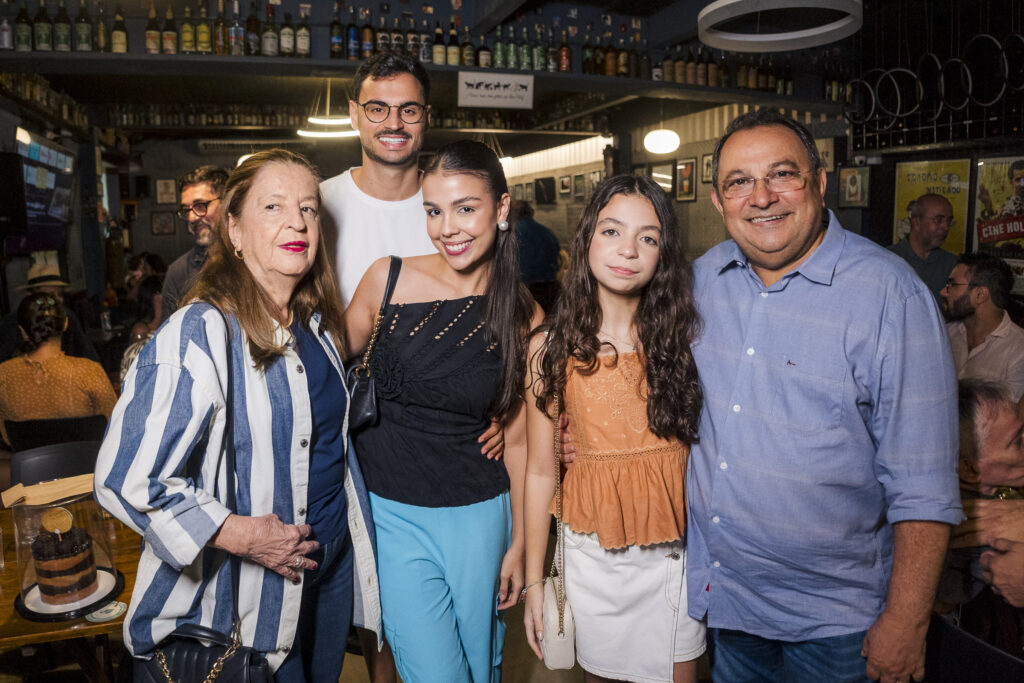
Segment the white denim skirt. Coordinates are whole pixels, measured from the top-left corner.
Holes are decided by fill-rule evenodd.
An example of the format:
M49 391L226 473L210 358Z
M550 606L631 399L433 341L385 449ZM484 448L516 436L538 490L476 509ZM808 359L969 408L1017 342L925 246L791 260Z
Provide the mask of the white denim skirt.
M624 681L672 683L673 663L697 659L705 650L705 624L688 616L684 575L685 551L681 542L608 550L601 547L595 534L577 533L564 526L566 596L575 619L577 660L583 669L598 676Z

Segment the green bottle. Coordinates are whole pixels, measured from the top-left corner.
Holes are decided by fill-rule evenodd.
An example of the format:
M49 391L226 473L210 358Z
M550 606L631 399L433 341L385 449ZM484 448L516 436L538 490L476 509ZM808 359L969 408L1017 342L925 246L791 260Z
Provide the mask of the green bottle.
M115 5L115 19L111 31L111 52L124 54L128 52L128 33L124 18L123 12L120 5Z
M39 10L34 22L34 36L35 40L34 47L36 51L53 51L53 28L46 9L45 0L41 0L39 4Z
M19 11L15 19L14 32L14 40L15 50L19 52L31 52L33 47L33 29L32 22L27 10L26 0L21 0Z
M54 47L55 51L68 52L72 51L72 24L65 5L65 0L59 0L58 7L58 11L53 24L54 38Z
M88 12L86 0L81 0L80 4L80 8L75 25L75 51L89 52L93 50L92 22Z
M207 7L205 2L201 2L199 9L199 18L195 26L196 51L200 54L207 55L213 52L212 27L207 14Z
M196 51L196 28L191 18L191 8L187 5L184 9L184 17L179 31L180 49L181 54L194 54Z

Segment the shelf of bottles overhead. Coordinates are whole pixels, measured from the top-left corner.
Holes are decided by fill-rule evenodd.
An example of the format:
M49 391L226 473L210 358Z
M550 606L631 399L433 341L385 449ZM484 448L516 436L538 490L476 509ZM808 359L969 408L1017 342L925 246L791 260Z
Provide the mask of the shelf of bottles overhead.
M855 42L855 51L861 51L864 69L844 80L844 116L851 126L851 146L854 151L866 151L991 142L995 145L1013 139L1024 130L1024 1L962 3L955 0L937 0L926 3L893 3L894 22L888 16L877 16Z

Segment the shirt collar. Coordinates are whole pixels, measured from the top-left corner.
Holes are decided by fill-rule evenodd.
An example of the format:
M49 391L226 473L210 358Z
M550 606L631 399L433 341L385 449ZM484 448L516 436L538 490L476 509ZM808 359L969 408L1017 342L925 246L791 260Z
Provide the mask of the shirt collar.
M831 285L837 263L845 243L845 231L839 223L834 213L826 209L829 221L824 238L815 250L794 270L783 277L787 278L799 273L811 281L826 285ZM748 260L734 240L730 240L728 248L724 250L722 262L719 269L719 274L734 265L748 265Z
M989 337L1004 337L1010 330L1011 325L1013 324L1008 312L1004 310L1004 314L1000 323L989 335Z

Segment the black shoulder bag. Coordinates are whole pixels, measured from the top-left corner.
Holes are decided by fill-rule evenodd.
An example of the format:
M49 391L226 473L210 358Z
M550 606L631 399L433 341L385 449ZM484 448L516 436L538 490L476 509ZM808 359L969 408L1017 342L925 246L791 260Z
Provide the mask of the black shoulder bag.
M157 646L154 656L148 661L137 659L133 661L133 683L212 683L217 680L245 683L273 683L274 678L269 664L263 656L252 648L241 645L238 606L240 558L230 554L233 610L233 626L231 634L227 635L197 624L185 624L177 628ZM227 507L233 511L236 507L235 456L233 433L233 366L230 341L230 324L224 315L229 336L228 349L228 390L225 402L226 410L225 437L227 441L226 455Z
M350 394L349 407L349 432L354 432L377 423L379 415L375 382L369 367L370 356L378 337L387 306L392 296L402 264L402 259L397 256L391 256L388 278L380 307L377 314L369 341L360 363L351 365L345 375Z

